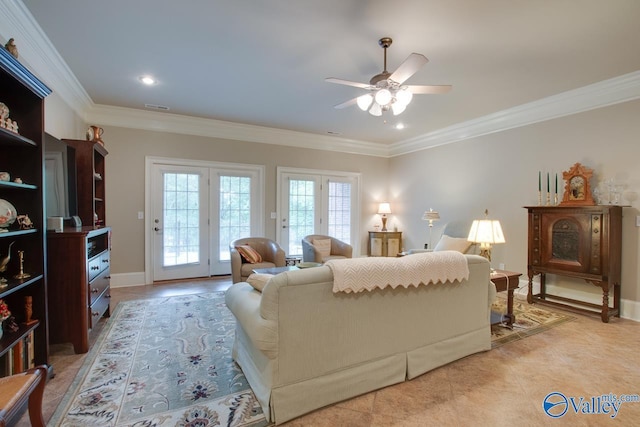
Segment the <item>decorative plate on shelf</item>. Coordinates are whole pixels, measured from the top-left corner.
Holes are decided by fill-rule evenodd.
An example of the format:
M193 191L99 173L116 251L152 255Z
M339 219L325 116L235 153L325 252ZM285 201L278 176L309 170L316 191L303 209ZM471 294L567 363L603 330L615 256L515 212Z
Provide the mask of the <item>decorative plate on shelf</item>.
M4 199L0 199L0 232L5 232L9 230L5 230L14 223L17 217L17 212L15 208L11 203Z
M317 267L322 265L321 263L313 262L302 262L298 264L297 263L297 267L302 269L304 268L308 268Z

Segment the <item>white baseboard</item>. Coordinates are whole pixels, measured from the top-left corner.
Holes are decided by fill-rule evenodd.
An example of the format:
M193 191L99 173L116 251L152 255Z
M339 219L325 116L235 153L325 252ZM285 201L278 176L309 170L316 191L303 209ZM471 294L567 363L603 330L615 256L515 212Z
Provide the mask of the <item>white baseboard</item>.
M135 272L133 273L129 273L111 274L111 278L110 287L115 288L121 287L140 286L145 286L145 272Z

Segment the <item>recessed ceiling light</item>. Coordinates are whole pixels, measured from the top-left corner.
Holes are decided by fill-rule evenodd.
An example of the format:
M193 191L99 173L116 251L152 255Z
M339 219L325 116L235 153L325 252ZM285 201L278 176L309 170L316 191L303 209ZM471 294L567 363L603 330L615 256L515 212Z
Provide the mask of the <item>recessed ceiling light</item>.
M401 130L405 128L405 125L403 123L399 123L394 127L398 130Z
M156 84L156 80L151 76L147 75L142 75L144 76L140 76L139 79L143 84L148 85L152 85Z

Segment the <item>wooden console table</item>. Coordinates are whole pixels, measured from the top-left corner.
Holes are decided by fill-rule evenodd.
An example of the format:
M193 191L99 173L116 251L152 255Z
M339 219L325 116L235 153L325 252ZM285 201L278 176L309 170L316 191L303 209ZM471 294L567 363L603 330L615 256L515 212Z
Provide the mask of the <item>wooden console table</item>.
M621 246L622 226L622 207L614 205L602 205L598 206L544 206L526 207L528 211L528 267L529 285L527 298L529 303L539 303L556 306L586 314L599 314L603 322L608 322L611 317L620 315ZM600 305L547 293L545 281L547 273L582 279L602 289L602 304ZM533 277L540 274L540 293L534 295L532 283ZM611 293L613 293L613 308L609 303Z
M396 231L369 231L368 252L368 256L373 256L396 257L402 250L402 232Z

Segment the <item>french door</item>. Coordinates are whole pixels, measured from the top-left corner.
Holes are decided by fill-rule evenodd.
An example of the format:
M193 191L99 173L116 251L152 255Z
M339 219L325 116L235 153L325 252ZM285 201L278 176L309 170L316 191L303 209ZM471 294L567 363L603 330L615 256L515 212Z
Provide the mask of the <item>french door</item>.
M152 249L147 255L147 283L156 281L230 274L229 242L238 238L263 235L264 207L262 192L264 171L262 167L256 166L203 162L178 161L167 159L147 159L147 167L150 177L147 217L148 246Z
M350 244L356 248L358 242L357 233L359 226L359 175L355 174L321 173L281 168L278 171L278 187L280 210L278 222L279 230L279 242L288 255L302 255L301 239L310 234L326 234Z

